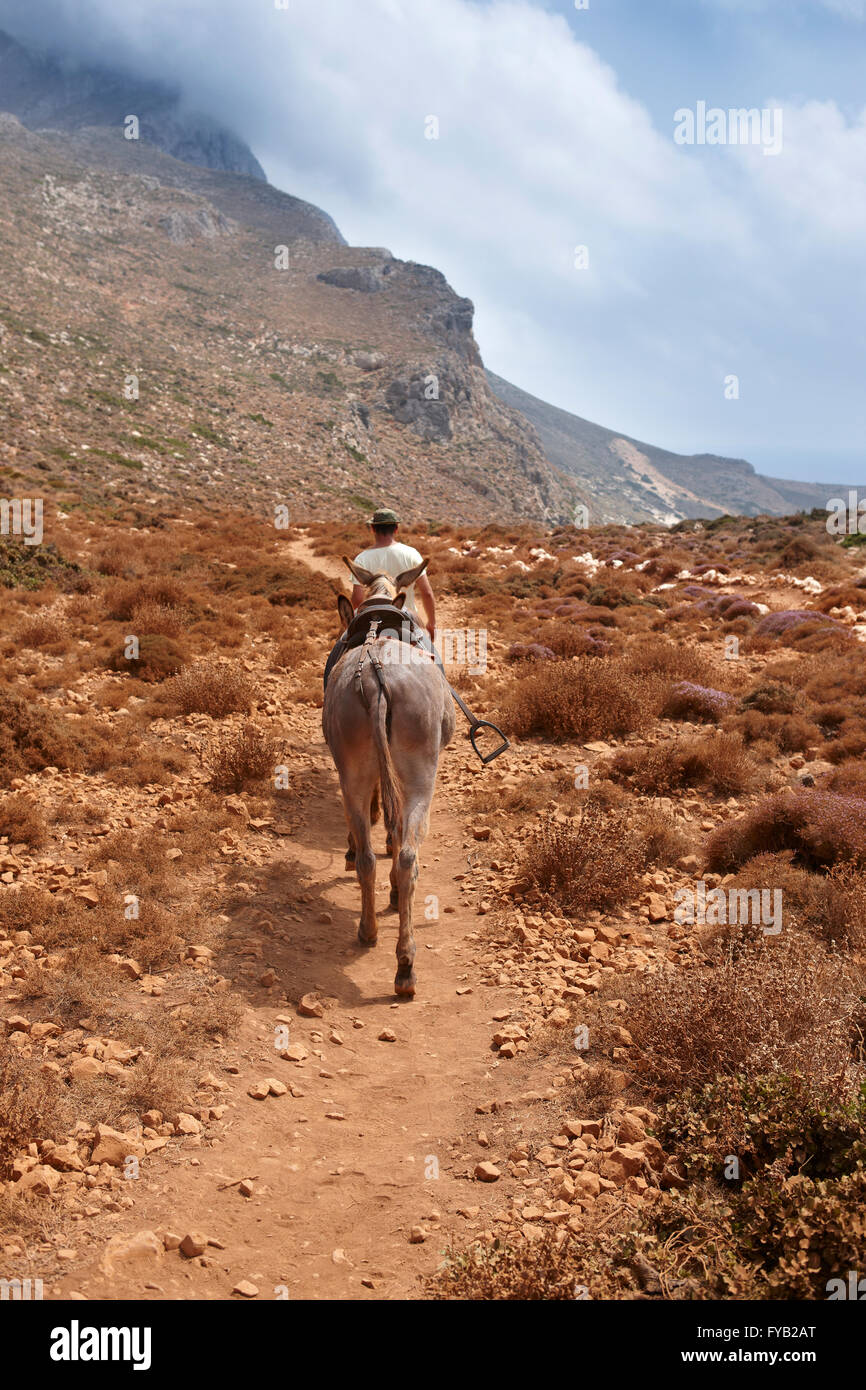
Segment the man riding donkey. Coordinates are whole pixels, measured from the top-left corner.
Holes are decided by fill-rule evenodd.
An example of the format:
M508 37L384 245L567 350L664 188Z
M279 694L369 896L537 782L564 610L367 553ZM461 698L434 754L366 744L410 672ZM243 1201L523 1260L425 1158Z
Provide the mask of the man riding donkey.
M371 843L371 827L379 817L379 789L384 812L391 866L391 904L399 913L395 991L398 996L413 997L415 990L412 914L420 845L426 835L440 752L450 741L456 728L452 696L470 719L473 746L486 763L508 746L506 741L485 758L474 745L479 728L496 727L475 719L449 684L435 645L435 599L425 572L428 562L415 549L395 540L399 520L391 509L380 509L370 522L376 544L346 563L354 580L351 602L342 594L337 602L344 629L326 664L323 730L338 771L348 828L347 868L354 864L361 888L362 908L358 937L362 944L375 945L378 931L375 904L376 856ZM422 625L415 604L416 588L428 620Z

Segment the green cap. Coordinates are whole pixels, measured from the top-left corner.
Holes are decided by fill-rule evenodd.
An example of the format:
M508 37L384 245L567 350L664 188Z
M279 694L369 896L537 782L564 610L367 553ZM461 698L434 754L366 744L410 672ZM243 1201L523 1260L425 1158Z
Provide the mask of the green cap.
M386 508L382 508L377 510L373 515L370 524L374 526L386 527L399 525L398 518L393 510Z

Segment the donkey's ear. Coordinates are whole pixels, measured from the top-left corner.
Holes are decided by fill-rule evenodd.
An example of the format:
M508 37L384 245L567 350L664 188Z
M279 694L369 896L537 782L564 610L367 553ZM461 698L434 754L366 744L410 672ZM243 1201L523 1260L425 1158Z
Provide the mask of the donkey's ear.
M350 600L344 595L339 595L337 602L338 611L342 622L342 630L345 631L354 616L354 610Z
M410 569L399 574L394 581L395 586L398 590L406 588L415 582L425 571L429 563L429 559L423 559L420 564Z
M403 608L406 597L406 592L399 592L393 599L389 601L393 607L399 608Z
M369 570L356 564L344 556L343 560L351 572L357 583L365 587L369 586L373 582L375 575Z

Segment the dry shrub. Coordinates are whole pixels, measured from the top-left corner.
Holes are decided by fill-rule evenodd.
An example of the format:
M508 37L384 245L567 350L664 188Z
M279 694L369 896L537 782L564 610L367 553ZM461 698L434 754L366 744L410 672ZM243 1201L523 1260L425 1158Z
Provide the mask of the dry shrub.
M665 795L673 790L688 787L699 787L719 795L730 795L745 791L754 784L757 769L737 734L722 733L717 735L694 736L647 747L623 750L614 757L611 764L611 775L627 780L636 790L655 795Z
M189 756L180 748L164 747L160 748L142 747L141 751L109 770L106 775L108 781L115 785L135 787L169 785L189 767Z
M139 638L138 657L128 657L123 650L115 653L109 663L110 669L122 673L127 673L134 678L149 683L161 682L180 673L186 664L188 654L185 647L167 636L146 633Z
M641 978L629 994L628 1027L635 1044L632 1062L636 1074L655 1096L667 1097L678 1091L697 1089L722 1076L759 1076L778 1073L810 1077L820 1086L847 1075L852 1064L851 1042L862 1008L859 996L862 988L841 959L817 945L814 940L789 930L777 936L755 935L759 928L748 926L730 929L717 943L714 961L689 971L669 968L656 975Z
M798 714L762 713L754 708L729 717L724 726L726 731L738 734L748 744L771 742L778 751L786 752L805 751L816 744L822 744L823 738L820 728L808 719Z
M662 866L675 864L688 850L688 841L673 816L660 807L650 806L635 819L634 832L639 845L645 866Z
M95 943L86 938L82 944L68 949L60 961L47 968L31 963L18 983L22 999L40 999L42 1011L69 1025L86 1016L104 1014L116 996L119 984L118 980L107 972L104 957Z
M64 770L79 766L79 754L69 725L57 717L48 707L7 691L0 690L0 786L7 786L15 778L52 765Z
M75 1109L68 1091L58 1076L41 1071L41 1060L20 1058L11 1049L0 1053L0 1181L10 1179L13 1161L29 1144L48 1137L62 1138L75 1121Z
M642 635L630 644L626 660L629 669L641 676L665 677L665 685L678 680L697 682L702 686L712 688L719 683L719 663L714 664L710 659L690 645L677 645L657 635Z
M620 812L607 813L588 802L580 822L546 819L526 846L522 868L528 880L568 912L611 908L633 896L645 863L643 848L631 828L627 816Z
M33 848L38 848L44 845L48 837L48 827L42 812L37 803L20 792L0 797L0 835L7 836L11 844L23 843Z
M143 635L177 637L189 624L189 613L176 604L168 604L148 598L137 603L131 616L131 622L136 632Z
M167 610L172 615L176 615L182 627L190 619L192 606L186 589L178 579L170 575L164 575L120 586L109 594L105 615L112 620L128 622L134 618L137 612L143 610L145 616L156 618ZM161 631L161 628L151 628L153 632ZM164 635L175 635L171 631Z
M503 725L517 736L537 735L580 740L614 738L645 730L650 725L661 700L661 685L650 678L638 678L621 659L585 657L567 661L535 663L523 670L507 689L503 699Z
M812 869L823 869L845 860L863 863L866 859L866 800L861 796L805 788L767 798L745 815L718 828L707 840L706 851L707 866L715 871L730 872L760 854L776 854L790 849L796 863Z
M127 578L139 573L144 562L140 543L130 536L122 536L108 541L96 552L95 567L98 573L106 576Z
M314 644L304 635L294 635L280 640L274 653L271 664L271 669L276 671L283 670L292 670L299 665L313 656L315 651Z
M822 780L821 789L843 795L848 795L861 798L866 798L866 766L860 761L854 762L845 762Z
M678 720L718 723L732 708L734 703L733 697L725 692L709 687L702 686L690 681L682 681L675 684L668 695L661 712L663 717Z
M570 1241L551 1231L542 1240L504 1245L497 1239L492 1246L478 1244L461 1253L452 1247L436 1274L424 1281L425 1296L433 1300L458 1301L572 1301L577 1296L575 1289L580 1280Z
M759 854L745 863L730 883L730 887L782 891L783 929L794 926L810 931L826 943L857 950L866 949L866 871L849 862L840 863L824 874L817 874L793 864L791 851L780 854Z
M34 649L57 646L66 643L68 638L68 624L55 612L47 611L42 613L36 613L26 618L20 625L15 634L15 640L21 647Z
M166 694L171 701L178 706L183 714L202 713L218 718L234 712L248 713L256 693L255 685L237 665L209 660L196 663L165 684Z
M276 741L267 731L247 722L241 729L228 732L220 739L210 753L210 784L216 791L227 791L235 793L273 776L275 767L279 760Z
M743 696L739 706L742 711L753 710L765 715L776 714L787 715L793 713L797 696L793 689L779 682L764 680Z

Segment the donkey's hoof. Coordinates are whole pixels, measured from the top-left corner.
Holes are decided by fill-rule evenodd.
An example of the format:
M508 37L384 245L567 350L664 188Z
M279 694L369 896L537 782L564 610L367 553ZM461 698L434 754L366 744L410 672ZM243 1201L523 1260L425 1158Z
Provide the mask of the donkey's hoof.
M358 931L358 940L361 945L371 947L377 945L377 932L369 933L365 929L362 923Z
M416 977L413 969L405 973L398 970L395 979L395 993L398 997L405 998L413 998L415 994L416 984Z

